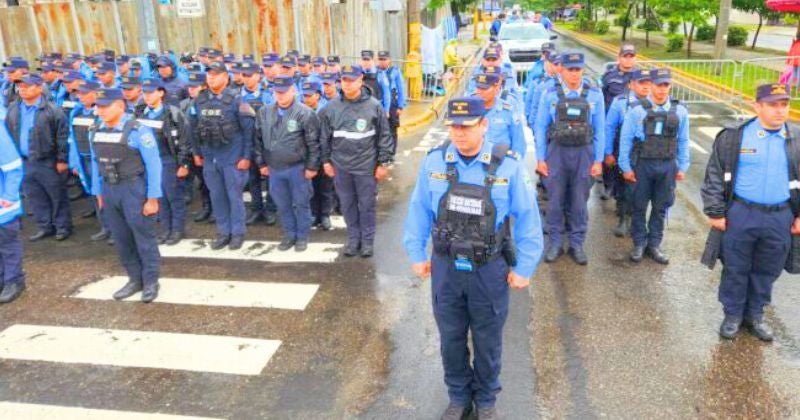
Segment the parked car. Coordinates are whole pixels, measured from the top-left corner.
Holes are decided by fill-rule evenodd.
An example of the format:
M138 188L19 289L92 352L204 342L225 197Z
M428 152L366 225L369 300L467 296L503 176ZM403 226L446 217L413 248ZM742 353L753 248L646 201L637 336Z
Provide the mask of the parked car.
M520 83L531 67L540 57L542 53L542 44L549 41L556 39L558 35L552 35L541 23L523 22L509 23L502 25L497 38L503 49L503 61L511 64Z

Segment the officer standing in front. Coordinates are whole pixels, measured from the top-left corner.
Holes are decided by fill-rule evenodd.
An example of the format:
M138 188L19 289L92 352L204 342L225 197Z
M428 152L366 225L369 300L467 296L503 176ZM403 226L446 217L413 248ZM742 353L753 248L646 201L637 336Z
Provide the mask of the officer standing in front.
M210 192L217 229L217 238L211 243L211 248L215 250L228 246L231 250L241 249L246 231L245 219L246 215L242 192L248 180L252 154L255 112L251 106L243 100L239 92L228 88L229 78L227 68L223 63L216 61L207 66L207 81L208 89L200 92L194 102L193 109L190 113L196 121L193 125L199 147L195 150L195 165L203 167L203 175Z
M374 239L376 223L377 185L388 178L393 163L395 144L390 134L384 109L376 99L372 98L368 88L364 86L363 71L359 65L342 67L341 79L342 97L329 102L320 114L322 154L323 167L326 175L334 178L335 188L348 230L348 239L344 254L349 257L359 254L365 258L372 257L374 250Z
M141 300L147 304L157 298L159 286L160 255L156 237L156 216L159 210L159 199L161 195L161 166L157 142L151 129L140 124L127 112L121 89L101 89L97 92L96 111L102 123L91 132L92 156L92 193L96 196L111 230L120 260L128 275L128 283L112 296L117 300L123 300L142 290Z
M523 122L521 116L515 113L513 104L500 98L500 93L502 89L502 77L499 67L492 66L484 69L484 73L476 75L473 79L475 86L475 95L482 99L487 112L486 118L490 122L486 135L488 141L494 144L506 144L524 160L527 146L524 134Z
M605 146L605 111L601 90L592 87L583 80L584 54L576 52L562 54L562 78L540 98L534 130L537 158L537 172L542 176L548 193L547 228L550 240L545 256L546 263L554 262L564 253L561 239L565 216L569 217L569 254L578 265L585 265L589 261L583 247L588 227L588 210L587 205L589 194L595 178L601 175Z
M725 316L719 332L723 338L732 339L737 336L743 323L754 336L763 341L773 341L773 332L764 320L764 308L771 303L773 285L784 269L792 244L792 235L800 235L800 177L798 165L800 161L799 132L788 125L790 95L788 85L769 84L757 87L755 109L756 117L735 128L725 129L718 135L709 159L704 182L701 191L705 214L709 217L712 228L722 232L721 251L723 270L718 294Z
M23 245L20 238L21 224L20 218L23 214L22 202L20 193L23 177L23 162L5 125L0 120L0 304L9 303L19 297L25 289L25 274L23 270Z
M311 180L316 176L320 166L319 121L315 112L305 105L296 97L297 91L292 77L280 76L275 79L273 86L276 103L262 107L256 120L256 161L263 176L269 175L270 191L277 205L284 237L277 248L283 252L294 246L297 253L307 250L311 226L311 217L310 204L312 189Z
M671 96L671 70L667 68L651 69L652 91L650 98L641 100L639 105L627 114L620 133L619 165L626 181L633 184L632 198L633 210L631 233L634 247L629 258L634 262L640 262L645 254L660 264L668 264L669 259L661 249L665 221L669 207L674 203L676 182L684 180L690 164L689 131L689 119L687 109ZM652 208L649 221L645 222L648 205Z
M480 420L498 418L494 406L499 392L503 328L509 308L509 288L522 289L527 287L541 257L543 246L542 226L536 202L534 184L517 154L509 150L507 145L493 144L483 139L489 124L482 99L475 97L451 99L445 124L449 126L450 140L431 150L421 165L405 223L403 244L412 262L414 273L421 278L432 276L433 311L441 338L441 353L450 404L441 419L458 420L468 417L475 403ZM433 255L429 260L426 249L429 236L433 243ZM474 361L470 363L468 332L471 332Z

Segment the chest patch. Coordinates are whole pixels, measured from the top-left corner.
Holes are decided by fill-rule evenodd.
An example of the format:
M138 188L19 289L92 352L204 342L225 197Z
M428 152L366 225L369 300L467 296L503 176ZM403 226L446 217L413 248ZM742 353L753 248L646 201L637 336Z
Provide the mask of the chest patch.
M483 200L474 198L460 196L452 194L448 197L447 210L463 214L479 216L483 215L483 207L484 203Z
M447 176L446 173L432 172L430 173L430 177L431 179L442 180L447 180Z
M754 148L744 148L740 149L740 154L745 155L752 155L757 154L758 150Z

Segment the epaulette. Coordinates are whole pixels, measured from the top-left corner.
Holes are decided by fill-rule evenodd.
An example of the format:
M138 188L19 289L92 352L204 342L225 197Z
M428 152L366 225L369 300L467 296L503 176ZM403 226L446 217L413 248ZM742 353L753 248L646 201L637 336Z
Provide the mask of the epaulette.
M434 146L428 150L427 154L429 155L434 152L437 151L441 150L443 152L449 146L450 142L449 140L446 140L435 146Z

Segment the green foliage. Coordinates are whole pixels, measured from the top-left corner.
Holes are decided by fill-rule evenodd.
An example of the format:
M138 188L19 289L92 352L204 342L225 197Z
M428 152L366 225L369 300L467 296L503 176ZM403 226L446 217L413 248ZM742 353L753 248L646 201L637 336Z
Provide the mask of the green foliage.
M608 33L610 28L608 21L602 20L603 21L596 22L595 28L595 32L602 35Z
M618 27L630 27L631 25L631 20L628 16L622 15L620 15L614 19L614 25Z
M677 52L683 50L684 41L684 37L681 35L674 34L667 37L667 44L666 46L667 52Z
M577 18L577 30L584 32L594 32L595 28L597 22L588 19L588 18L582 16Z
M728 32L727 45L733 47L743 46L747 42L748 36L748 32L745 28L738 26L729 26Z
M649 17L637 26L639 29L652 32L657 32L662 30L656 18Z
M708 25L703 25L696 28L695 39L698 41L714 41L716 34L716 28Z
M733 8L749 13L756 13L766 20L779 17L781 13L768 8L764 0L732 0L732 4Z
M668 34L676 34L680 25L680 22L676 20L672 20L668 22Z

